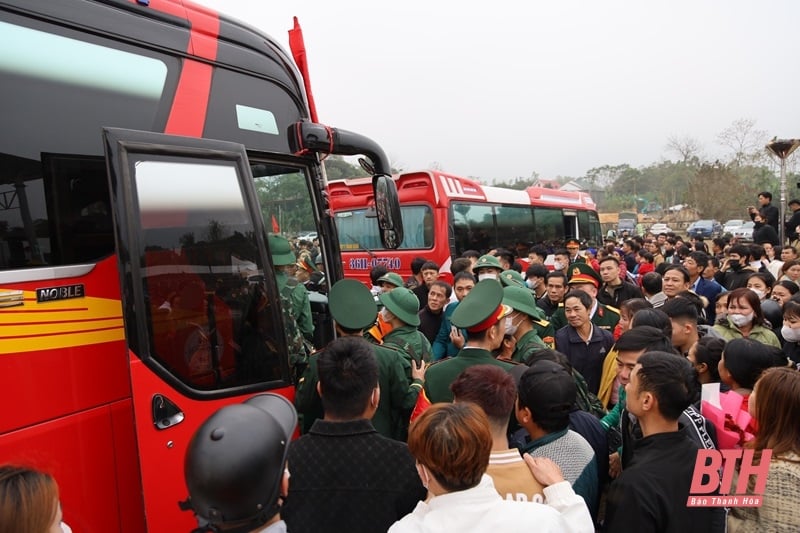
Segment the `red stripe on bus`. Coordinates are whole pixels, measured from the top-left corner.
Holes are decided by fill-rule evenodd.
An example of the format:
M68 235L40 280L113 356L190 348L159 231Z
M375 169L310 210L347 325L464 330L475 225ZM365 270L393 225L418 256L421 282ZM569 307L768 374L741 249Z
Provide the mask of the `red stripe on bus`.
M14 339L37 338L50 336L71 335L83 334L96 332L122 329L124 327L120 325L120 326L82 330L72 331L64 331L49 333L38 333L34 335L24 335L4 336L0 336L0 339L5 340Z

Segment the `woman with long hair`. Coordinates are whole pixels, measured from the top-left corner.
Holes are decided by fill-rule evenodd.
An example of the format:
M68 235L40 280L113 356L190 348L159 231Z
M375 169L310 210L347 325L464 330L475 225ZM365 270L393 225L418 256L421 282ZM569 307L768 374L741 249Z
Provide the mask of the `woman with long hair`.
M728 533L759 532L800 532L800 515L797 511L797 503L800 499L800 405L800 371L787 367L768 368L757 382L749 404L750 414L759 421L758 433L746 447L755 450L755 459L760 461L764 451L771 450L770 464L760 507L732 507L728 517ZM754 478L750 477L748 492L752 493L754 486Z

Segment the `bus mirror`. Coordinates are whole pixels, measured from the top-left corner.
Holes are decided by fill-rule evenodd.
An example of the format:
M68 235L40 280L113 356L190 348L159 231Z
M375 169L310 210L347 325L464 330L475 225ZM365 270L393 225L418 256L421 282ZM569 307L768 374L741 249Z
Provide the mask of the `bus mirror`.
M386 175L375 175L373 178L373 189L375 200L375 206L382 243L385 248L394 249L398 248L402 244L403 238L403 228L398 195L396 186L392 178Z
M359 134L306 121L293 123L289 128L288 135L291 150L296 153L307 151L337 155L363 155L370 159L371 174L391 175L391 169L388 158L383 150L379 145L369 138Z

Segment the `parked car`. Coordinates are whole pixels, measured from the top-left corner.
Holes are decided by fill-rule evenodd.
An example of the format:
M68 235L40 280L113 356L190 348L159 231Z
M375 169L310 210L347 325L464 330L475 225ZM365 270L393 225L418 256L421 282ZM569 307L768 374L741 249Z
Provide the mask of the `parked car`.
M726 222L723 227L723 233L728 234L726 233L734 234L735 230L743 225L746 221L739 219L731 219Z
M666 223L656 223L649 227L650 232L657 236L662 233L668 233L672 232L672 229L668 227Z
M741 241L752 241L753 239L754 222L748 221L738 228L733 233L734 237Z
M722 234L723 227L717 220L705 219L703 220L699 220L691 224L687 229L687 233L690 238L693 237L714 238Z

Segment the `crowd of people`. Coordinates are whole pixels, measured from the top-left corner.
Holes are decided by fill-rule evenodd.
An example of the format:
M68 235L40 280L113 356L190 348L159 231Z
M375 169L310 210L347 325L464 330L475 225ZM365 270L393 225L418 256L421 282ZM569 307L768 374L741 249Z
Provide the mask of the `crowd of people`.
M584 250L576 238L553 250L533 245L526 257L500 248L482 254L472 250L453 260L446 278L437 264L422 257L415 259L409 279L381 267L372 268L370 286L346 278L325 289L337 339L312 353L293 359L297 380L294 406L279 396L265 394L218 411L194 434L185 465L189 497L183 505L197 516L200 531L275 532L363 531L367 532L504 531L799 531L800 515L793 510L800 498L800 271L797 249L789 245L685 240L674 234L642 235ZM758 459L769 449L769 471L760 508L687 507L698 449L752 449ZM293 293L306 285L288 281L308 258L295 260L273 261ZM60 524L56 492L45 493L42 523ZM707 409L719 408L713 394L739 399L736 412L713 418ZM0 504L21 488L0 474ZM284 318L298 321L308 296L286 299L300 306ZM754 217L772 221L771 213L756 210ZM10 511L0 506L0 523ZM58 529L26 529L38 533Z

